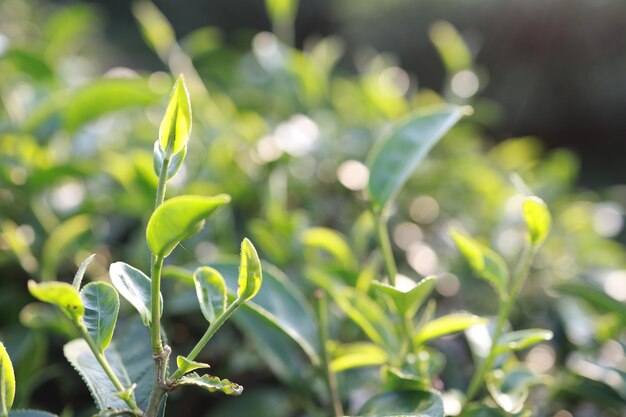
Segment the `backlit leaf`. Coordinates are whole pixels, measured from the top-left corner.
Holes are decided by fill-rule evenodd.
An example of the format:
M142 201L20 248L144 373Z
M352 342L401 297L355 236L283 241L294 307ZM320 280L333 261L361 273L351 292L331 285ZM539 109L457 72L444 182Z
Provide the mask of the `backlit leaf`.
M172 198L166 201L155 210L148 223L146 234L148 245L153 253L161 258L169 255L179 242L195 234L201 227L204 220L230 201L230 196L222 194L212 197L186 195Z
M191 131L192 120L191 111L191 106L189 96L182 73L174 85L167 108L159 129L159 139L161 147L165 152L174 155L182 151L188 142Z
M13 404L15 396L15 376L13 366L10 358L2 342L0 342L0 413L10 410Z
M443 316L427 322L418 332L415 338L415 343L420 344L432 339L458 332L465 330L470 327L480 324L485 324L488 320L484 318L471 314L465 313L456 313Z
M178 369L182 370L184 374L192 371L197 369L210 368L210 365L203 363L190 360L183 356L178 355L176 359Z
M241 248L241 253L237 295L239 299L248 300L252 298L257 294L261 287L262 281L262 272L260 260L256 251L252 243L246 238L242 241Z
M31 294L36 298L41 301L56 305L64 312L66 316L75 321L81 318L84 314L85 310L78 292L71 284L55 281L51 282L37 283L32 280L28 282L28 288Z
M426 277L410 289L405 291L381 282L373 282L374 288L378 291L391 297L398 310L401 314L409 317L413 317L424 302L434 289L437 281L436 277Z
M497 345L496 352L499 354L511 351L515 351L525 349L538 343L544 342L552 339L553 334L550 330L538 329L524 329L526 330L515 331L503 334L499 340Z
M83 318L85 326L100 351L104 351L111 341L117 319L120 303L118 293L112 285L104 282L94 282L87 285L79 292L85 309L85 314Z
M551 216L544 201L535 196L531 196L524 199L522 207L522 211L528 230L530 242L535 246L541 245L545 240L549 233L551 225Z
M331 368L334 372L338 372L359 367L382 365L388 360L388 356L386 352L376 344L368 342L355 342L339 345L333 352L334 357L331 362Z

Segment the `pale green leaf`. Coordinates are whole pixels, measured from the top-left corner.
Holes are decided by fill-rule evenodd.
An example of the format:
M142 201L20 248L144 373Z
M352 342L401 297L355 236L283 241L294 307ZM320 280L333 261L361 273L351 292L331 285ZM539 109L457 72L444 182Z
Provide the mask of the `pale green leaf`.
M270 18L273 22L279 22L292 21L295 17L299 0L265 0L266 7L268 14Z
M194 373L183 376L176 382L176 386L185 385L192 385L197 386L211 392L219 391L228 395L239 395L243 392L243 387L226 379L221 379L215 376L205 375L201 376L195 373Z
M15 398L15 390L16 390L14 369L10 358L2 342L0 342L0 413L4 414L7 411L11 409Z
M315 227L307 230L302 234L302 241L305 248L320 249L328 253L345 269L351 270L355 265L354 256L350 247L343 236L339 233L329 228Z
M86 270L89 265L95 257L95 254L92 254L84 260L81 264L74 277L72 284L73 287L80 291L80 287Z
M439 110L426 113L416 113L407 120L393 127L387 135L379 140L378 145L373 148L368 158L368 165L370 172L368 190L373 202L374 207L380 210L396 195L433 146L458 122L462 115L462 108L454 106L448 106Z
M212 197L186 195L172 198L166 201L155 210L148 223L146 234L148 245L153 253L160 257L167 257L181 241L195 234L202 226L203 221L217 210L230 201L230 196L223 194Z
M412 318L428 297L433 291L435 287L437 279L436 277L426 277L418 283L413 288L405 290L400 289L381 282L373 281L374 288L381 293L388 295L393 301L396 307L401 314Z
M505 294L509 278L509 273L507 265L501 257L497 253L468 236L452 228L450 234L459 250L465 258L476 275L492 284L498 292L499 296Z
M433 391L409 391L389 392L377 395L367 401L358 414L360 416L365 416L388 417L392 416L413 417L444 417L444 411L443 400L438 392Z
M508 413L515 414L521 412L529 394L529 388L535 385L540 384L545 382L545 378L540 375L536 374L525 368L519 367L506 370L496 370L486 376L486 384L489 392L496 403L501 409Z
M167 180L172 179L179 170L186 155L187 147L186 145L180 152L172 156L169 163L167 173ZM153 166L156 176L159 177L163 164L166 154L164 150L161 147L158 140L154 143L153 156Z
M225 281L221 274L213 268L209 267L200 267L194 272L193 277L197 295L202 313L209 323L213 323L226 310L227 302L227 293Z
M553 335L552 331L543 329L526 329L524 330L509 332L502 335L498 342L496 349L496 353L499 354L512 351L522 350L541 342L547 341L552 339Z
M71 284L56 281L40 283L30 280L28 283L28 288L31 294L40 301L56 305L63 311L66 316L75 321L81 318L84 314L85 310L78 292Z
M548 236L551 226L551 216L544 201L535 196L525 197L522 207L522 213L528 229L529 239L532 245L537 246L542 244Z
M190 99L184 79L183 75L181 74L174 85L167 108L159 129L159 139L161 147L167 154L174 155L182 151L188 142L191 131L192 120Z
M111 341L117 320L120 303L118 293L112 285L104 282L97 282L88 284L79 292L85 309L85 314L83 318L85 326L89 334L101 352L105 350Z
M456 313L443 316L428 322L420 329L414 339L415 344L420 344L432 339L440 337L465 330L473 326L486 323L489 320L469 313Z
M338 345L333 354L333 358L330 365L333 372L339 372L355 368L361 367L381 365L387 362L388 356L386 352L376 344L368 342L355 342Z
M109 272L112 284L117 290L138 312L145 326L149 326L151 322L151 280L142 271L127 264L122 262L117 262L110 265ZM161 293L161 307L163 304Z
M165 60L169 51L176 42L175 32L167 19L151 1L141 0L132 3L132 11L139 24L143 36L147 43Z
M249 300L255 296L261 288L262 280L262 272L260 260L256 251L252 243L246 238L242 241L241 248L240 268L239 271L237 297L242 300Z
M456 29L456 28L446 21L437 21L431 27L429 31L429 36L436 48L449 74L453 74L459 71L472 68L472 57L469 49L463 38Z
M193 361L183 356L178 355L176 359L178 369L183 371L183 375L197 369L210 368L210 365L200 362Z

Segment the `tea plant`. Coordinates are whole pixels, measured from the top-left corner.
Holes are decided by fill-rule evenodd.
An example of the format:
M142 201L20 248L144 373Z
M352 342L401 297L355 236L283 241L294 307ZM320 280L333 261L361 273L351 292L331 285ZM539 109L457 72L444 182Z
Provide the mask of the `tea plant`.
M230 197L224 194L216 196L184 195L165 200L167 182L177 173L183 161L191 131L191 104L182 75L176 82L159 130L159 138L154 145L154 169L158 179L155 208L146 227L146 241L153 255L150 278L140 270L123 262L115 262L110 267L109 272L112 285L105 282L94 282L82 286L83 276L94 255L86 259L75 275L72 284L58 281L41 282L29 281L28 289L35 298L57 306L71 322L80 337L65 346L64 351L67 358L81 375L88 386L100 410L99 416L127 415L151 417L164 416L168 393L186 385L193 385L211 392L219 391L228 395L239 395L244 388L228 380L206 374L201 375L193 371L210 367L194 360L218 330L240 306L257 294L261 286L262 276L260 260L252 243L247 238L242 241L237 288L235 294L229 294L224 277L216 270L207 266L198 268L193 275L200 307L209 324L204 335L187 355L179 355L176 359L177 369L171 373L169 369L170 348L164 341L165 333L161 326L163 299L160 288L164 261L181 242L199 231L205 220L230 201ZM129 337L138 339L119 347L112 342L120 305L119 294L137 310L143 324L149 328L153 366L146 362L145 350L141 348L143 332L134 329ZM2 416L49 415L36 412L9 412L15 393L15 382L10 361L3 346L0 352L0 400Z

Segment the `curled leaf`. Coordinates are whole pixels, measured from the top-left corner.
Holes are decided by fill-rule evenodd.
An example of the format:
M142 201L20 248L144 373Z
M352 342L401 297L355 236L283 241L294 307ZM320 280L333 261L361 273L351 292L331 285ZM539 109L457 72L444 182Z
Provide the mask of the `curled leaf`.
M213 322L226 310L227 298L227 293L225 281L222 275L216 269L209 267L200 267L194 272L193 277L197 295L200 305L202 313L209 323Z
M174 155L182 151L188 142L191 131L192 120L191 115L191 108L189 96L185 83L183 75L181 74L174 85L167 108L159 129L159 139L161 147L167 153Z
M243 392L243 387L226 379L221 379L218 377L207 375L200 376L196 372L182 377L176 382L176 386L185 385L194 385L212 392L219 391L228 395L239 395Z

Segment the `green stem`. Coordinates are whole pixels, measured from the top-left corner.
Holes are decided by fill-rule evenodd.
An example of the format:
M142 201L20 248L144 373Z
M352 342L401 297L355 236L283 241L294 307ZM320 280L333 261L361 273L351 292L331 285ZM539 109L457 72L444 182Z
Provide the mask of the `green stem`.
M322 291L316 293L317 303L316 305L319 323L319 333L322 352L321 362L326 379L327 386L335 417L340 417L344 416L344 412L338 391L338 387L335 373L332 370L330 364L330 356L328 350L328 343L329 338L328 327L328 308L326 296Z
M82 323L75 323L76 326L81 336L87 343L100 365L118 392L122 392L127 391L113 371L104 355L98 348L85 327ZM133 412L134 413L139 416L143 416L143 412L137 405L131 395L123 399Z
M396 281L397 269L393 255L387 227L387 222L383 212L381 211L377 211L373 213L376 225L379 244L383 253L385 269L390 285L395 286Z
M224 323L236 310L244 301L241 299L237 298L215 321L210 324L202 338L197 343L190 353L185 357L192 362L198 355L218 330ZM171 377L169 380L170 385L184 375L184 370L178 369Z
M161 309L160 302L160 290L161 274L164 260L163 257L153 256L153 260L152 264L151 273L151 324L150 328L151 334L152 350L153 356L160 355L163 351L160 330L160 313Z
M167 175L169 167L171 160L171 156L166 155L163 161L160 173L159 174L157 190L155 204L155 209L157 208L164 202L166 189L167 179Z
M497 348L499 340L503 332L503 328L504 324L508 319L514 303L518 296L525 280L528 275L536 250L533 246L527 245L524 249L519 262L510 288L508 294L501 295L501 299L496 326L492 339L490 350L488 356L479 366L470 383L465 401L466 404L474 398L483 384L486 375L491 369L497 357Z

